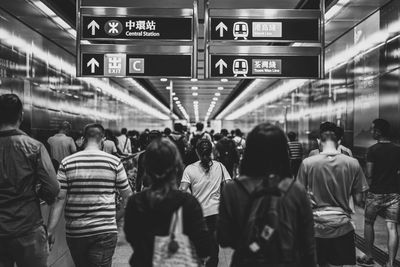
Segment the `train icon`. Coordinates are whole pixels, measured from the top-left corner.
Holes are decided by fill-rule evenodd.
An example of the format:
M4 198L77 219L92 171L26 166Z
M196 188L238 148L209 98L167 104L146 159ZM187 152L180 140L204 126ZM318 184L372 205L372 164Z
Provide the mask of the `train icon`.
M233 35L235 40L237 40L239 38L244 38L246 41L249 34L249 28L247 23L245 22L235 22L233 26Z
M248 61L244 59L235 59L233 63L233 72L235 77L242 75L245 77L247 76L248 72Z

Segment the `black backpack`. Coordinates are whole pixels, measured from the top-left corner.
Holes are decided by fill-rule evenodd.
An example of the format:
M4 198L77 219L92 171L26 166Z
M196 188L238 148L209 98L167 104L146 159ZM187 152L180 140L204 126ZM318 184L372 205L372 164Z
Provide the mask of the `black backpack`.
M284 264L286 259L283 249L280 231L280 216L282 200L286 197L287 193L291 188L294 182L294 179L286 178L279 182L279 177L272 175L268 178L265 177L261 187L250 193L238 179L233 180L250 196L248 210L248 215L245 219L245 226L238 252L241 260L239 266L250 266L254 267L278 264Z
M229 139L223 139L218 142L217 146L218 156L218 161L222 162L227 168L231 168L226 166L234 166L232 165L239 162L239 155L236 149L236 145L234 141Z
M176 135L172 136L171 134L169 137L169 138L177 147L180 153L182 158L186 157L185 156L186 150L186 145L184 140L185 136L186 135L180 134L178 138L175 138Z

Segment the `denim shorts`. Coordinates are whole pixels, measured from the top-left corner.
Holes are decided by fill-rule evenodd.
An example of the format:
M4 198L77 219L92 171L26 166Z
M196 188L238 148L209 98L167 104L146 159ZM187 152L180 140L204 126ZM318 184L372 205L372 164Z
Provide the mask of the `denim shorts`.
M366 202L365 213L365 222L370 224L374 223L378 215L384 218L386 221L391 222L400 223L399 217L400 213L400 195L396 193L382 194L376 194L369 192L367 196Z

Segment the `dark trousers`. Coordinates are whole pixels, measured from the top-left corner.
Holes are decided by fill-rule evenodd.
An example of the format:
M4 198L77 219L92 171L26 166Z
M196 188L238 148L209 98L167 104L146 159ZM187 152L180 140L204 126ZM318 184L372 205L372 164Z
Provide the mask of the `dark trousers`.
M67 243L71 253L74 262L76 267L112 267L112 258L116 247L117 241L117 233L106 233L87 237L73 238L67 237Z
M218 215L213 215L205 217L205 219L206 223L209 230L212 234L215 241L216 246L215 246L210 257L207 261L206 263L206 267L216 267L218 266L219 258L219 247L216 240L216 229L218 217Z
M302 163L302 159L292 159L290 160L291 166L291 171L292 175L296 178L301 164Z
M17 237L13 238L0 238L0 267L14 267L15 262L18 267L47 267L47 260L49 253L48 244L47 233L43 225L22 236Z

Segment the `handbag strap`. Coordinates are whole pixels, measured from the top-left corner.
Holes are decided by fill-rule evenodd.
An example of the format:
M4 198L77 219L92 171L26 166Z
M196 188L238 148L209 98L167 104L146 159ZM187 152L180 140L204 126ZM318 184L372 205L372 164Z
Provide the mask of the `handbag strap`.
M222 175L222 179L221 183L225 184L226 182L225 176L223 168L222 163L218 163L220 164L220 167Z
M183 217L182 212L183 214L183 209L184 208L180 207L173 213L170 226L169 235L175 234L174 235L183 233Z

